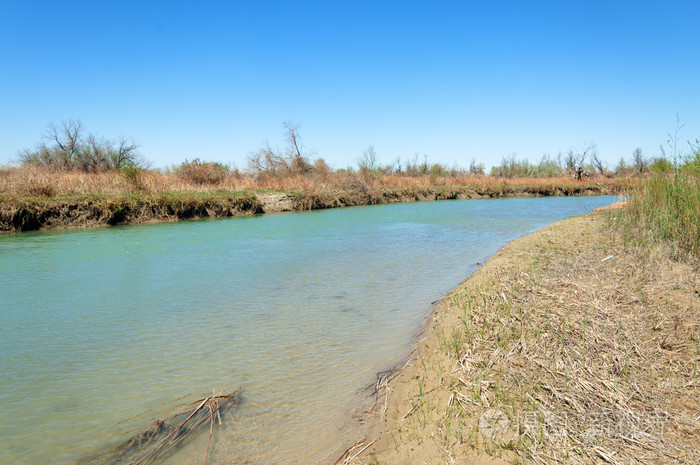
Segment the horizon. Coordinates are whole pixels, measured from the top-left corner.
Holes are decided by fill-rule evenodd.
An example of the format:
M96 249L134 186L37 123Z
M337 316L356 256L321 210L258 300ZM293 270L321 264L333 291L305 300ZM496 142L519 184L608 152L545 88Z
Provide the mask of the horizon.
M4 102L0 125L0 166L16 161L19 150L35 148L49 124L80 119L86 131L108 138L131 137L154 168L163 168L196 158L246 168L248 155L269 141L271 146L284 146L284 121L295 121L307 151L337 169L353 166L366 147L373 145L381 165L427 155L429 163L466 167L473 158L490 168L512 154L532 162L593 143L610 169L639 147L649 159L657 155L680 119L679 146L687 152L687 141L700 137L700 93L693 77L700 71L700 31L695 27L700 17L700 4L688 1L665 5L618 2L614 5L598 2L571 6L558 3L479 5L450 2L427 6L413 3L287 4L280 2L211 2L192 8L161 2L106 5L75 1L0 4L0 57L5 69L0 78L0 101Z

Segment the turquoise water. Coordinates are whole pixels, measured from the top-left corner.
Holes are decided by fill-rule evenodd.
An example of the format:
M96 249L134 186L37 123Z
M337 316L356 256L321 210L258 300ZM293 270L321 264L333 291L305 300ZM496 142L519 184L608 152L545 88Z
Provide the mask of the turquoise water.
M452 201L384 205L255 217L70 231L0 235L0 464L73 463L125 436L154 416L167 412L177 399L202 397L215 390L243 389L243 404L228 416L207 463L332 463L347 447L363 437L357 416L370 405L369 390L377 372L391 367L409 351L433 301L440 298L509 241L555 221L614 202L614 197L544 198ZM169 463L202 462L204 439L171 456Z

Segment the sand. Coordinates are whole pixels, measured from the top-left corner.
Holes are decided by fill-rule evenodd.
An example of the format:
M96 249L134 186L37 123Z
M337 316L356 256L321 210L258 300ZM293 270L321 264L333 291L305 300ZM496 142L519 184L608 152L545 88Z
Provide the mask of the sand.
M377 404L366 420L371 425L367 437L346 453L337 463L375 464L658 463L700 463L700 372L700 284L697 261L671 259L672 254L663 246L627 246L614 228L614 216L624 204L584 216L563 220L507 245L435 307L415 350L393 374L377 383Z

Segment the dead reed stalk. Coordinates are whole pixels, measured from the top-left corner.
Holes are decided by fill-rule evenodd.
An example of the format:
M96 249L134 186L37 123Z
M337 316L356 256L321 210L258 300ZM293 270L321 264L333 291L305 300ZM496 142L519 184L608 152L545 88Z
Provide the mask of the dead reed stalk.
M84 465L115 465L119 464L138 465L147 465L155 462L201 431L205 425L209 425L207 446L204 452L203 463L206 465L215 424L222 425L222 410L240 404L240 394L236 392L215 394L211 396L189 402L153 421L153 424L143 431L107 450L94 455L81 462Z
M438 457L456 462L474 460L482 454L522 463L700 464L700 374L697 369L700 362L700 264L692 257L677 262L669 247L659 243L643 248L624 243L622 236L608 226L616 211L565 220L509 245L437 308L429 346L421 346L410 377L409 395L389 404L388 416L396 421L382 450L370 450L373 461L422 463Z

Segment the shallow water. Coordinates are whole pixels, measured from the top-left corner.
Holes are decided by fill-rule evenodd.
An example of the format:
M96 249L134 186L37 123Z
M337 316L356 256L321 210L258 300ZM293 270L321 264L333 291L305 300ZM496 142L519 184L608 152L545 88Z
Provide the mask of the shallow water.
M369 394L377 372L392 367L409 351L433 301L440 298L509 241L555 221L614 202L614 197L542 198L453 201L385 205L243 218L71 231L23 233L0 237L0 464L71 463L110 444L171 407L178 398L199 398L215 390L243 389L243 405L228 416L222 433L217 436L208 463L331 463L363 434L356 416L371 405ZM195 443L170 457L169 463L202 462L205 438L196 438Z

